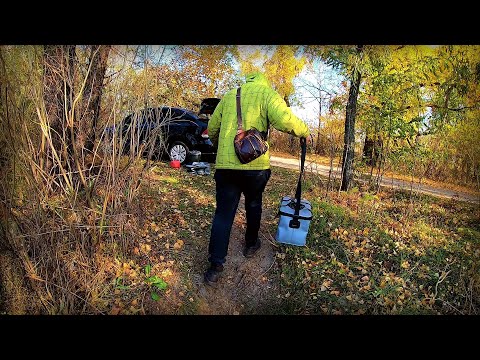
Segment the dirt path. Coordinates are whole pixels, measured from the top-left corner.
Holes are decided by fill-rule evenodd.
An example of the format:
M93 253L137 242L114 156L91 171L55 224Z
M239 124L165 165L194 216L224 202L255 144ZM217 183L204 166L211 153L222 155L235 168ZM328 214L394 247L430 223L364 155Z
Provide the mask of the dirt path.
M203 279L203 271L194 275L194 283L197 288L198 300L198 314L232 315L258 313L258 311L268 304L273 292L273 287L277 285L269 278L269 272L273 267L275 259L275 251L273 245L268 241L268 237L263 234L261 227L259 235L262 242L262 247L254 257L249 259L245 258L242 253L243 249L246 223L244 205L244 199L242 195L231 233L229 249L227 258L222 276L215 287L204 284ZM270 214L264 209L262 216L262 223Z
M413 187L411 182L389 178L383 178L381 181L381 186L403 189L409 191L412 186L413 191L422 193L438 197L447 198L476 203L480 203L479 197L468 193L438 188L437 188L424 184L413 183ZM281 158L282 157L271 156L271 165L287 168L295 169L299 169L299 159ZM315 172L323 176L328 177L330 168L329 166L318 164L306 160L305 165L306 171ZM338 176L340 169L333 169Z

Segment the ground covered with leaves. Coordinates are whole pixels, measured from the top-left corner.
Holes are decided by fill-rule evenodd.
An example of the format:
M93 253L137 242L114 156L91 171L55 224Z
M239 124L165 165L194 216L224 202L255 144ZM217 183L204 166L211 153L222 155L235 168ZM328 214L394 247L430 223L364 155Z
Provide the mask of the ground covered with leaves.
M325 192L320 178L307 175L303 195L313 203L314 213L306 248L275 244L276 214L280 198L285 195L293 195L298 171L274 167L264 198L264 211L260 237L263 242L262 252L254 259L244 259L241 255L245 219L241 204L233 228L225 272L217 288L206 287L201 280L207 264L207 249L211 222L215 207L215 184L212 176L194 176L181 169L172 169L162 162L150 169L139 191L138 212L128 220L125 243L115 257L108 260L109 282L101 302L105 311L111 314L477 314L480 310L480 213L477 205L400 192L383 191L377 195L356 187L347 193ZM111 241L103 246L117 247L119 242Z

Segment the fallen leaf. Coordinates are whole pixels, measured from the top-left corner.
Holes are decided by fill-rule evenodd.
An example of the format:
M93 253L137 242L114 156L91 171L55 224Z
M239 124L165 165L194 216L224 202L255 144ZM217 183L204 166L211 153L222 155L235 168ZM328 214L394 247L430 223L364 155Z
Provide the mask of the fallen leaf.
M112 315L118 315L121 309L118 307L113 307L109 314Z
M322 287L329 288L331 286L332 282L331 280L326 280L322 283Z
M178 250L182 248L184 244L184 241L179 239L180 240L178 240L174 243L173 248L176 250Z
M161 273L161 277L163 278L168 277L174 274L173 273L170 269L166 268L168 269L163 270Z

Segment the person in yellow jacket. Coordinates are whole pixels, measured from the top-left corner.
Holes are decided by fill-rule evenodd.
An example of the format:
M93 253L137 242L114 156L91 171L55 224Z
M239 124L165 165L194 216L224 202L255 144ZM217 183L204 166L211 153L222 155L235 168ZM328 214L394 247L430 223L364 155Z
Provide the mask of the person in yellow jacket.
M208 133L213 143L218 145L214 178L216 182L216 208L212 224L210 240L208 249L210 266L204 274L204 279L206 283L211 285L217 282L226 260L231 229L241 195L244 194L247 225L243 255L248 258L253 256L261 246L261 242L258 236L260 226L262 210L262 195L271 174L269 151L247 164L242 164L237 157L234 148L234 139L237 132L236 87L227 92L218 104L208 124ZM244 131L253 127L261 131L268 132L268 127L272 126L276 129L300 137L307 137L310 133L306 124L293 114L282 97L271 87L263 74L258 72L246 75L246 81L241 87L241 108Z

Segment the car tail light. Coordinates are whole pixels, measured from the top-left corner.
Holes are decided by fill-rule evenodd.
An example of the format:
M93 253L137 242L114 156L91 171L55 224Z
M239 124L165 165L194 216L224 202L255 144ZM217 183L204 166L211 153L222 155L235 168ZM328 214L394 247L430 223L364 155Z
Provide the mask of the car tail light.
M205 131L203 131L201 135L202 137L203 138L208 139L209 137L208 133L208 129L205 129Z

